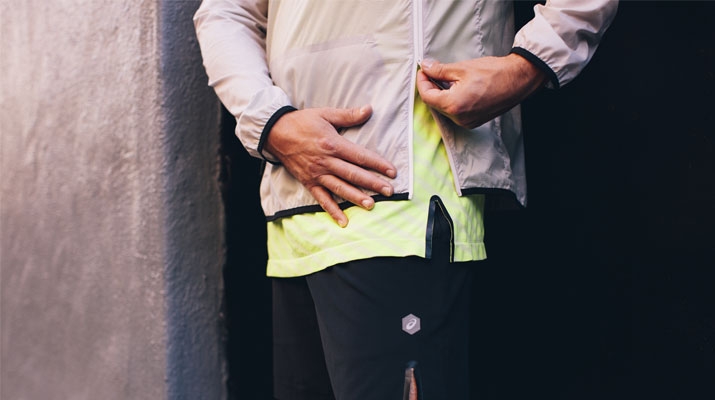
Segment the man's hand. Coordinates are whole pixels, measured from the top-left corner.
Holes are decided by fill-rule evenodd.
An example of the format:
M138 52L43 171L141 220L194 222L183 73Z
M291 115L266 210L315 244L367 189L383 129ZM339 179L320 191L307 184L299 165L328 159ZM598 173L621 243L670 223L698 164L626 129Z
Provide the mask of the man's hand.
M532 93L544 85L547 79L545 74L530 62L515 53L502 57L485 57L455 63L443 64L433 60L424 60L417 76L417 89L424 102L452 120L458 125L469 128L477 127L507 111L524 100ZM431 80L446 83L447 89L442 89Z
M377 175L374 171L391 178L396 177L396 168L389 162L377 154L342 137L336 130L366 123L373 111L369 105L361 108L344 109L330 108L319 108L299 110L283 115L272 128L265 144L265 149L280 160L287 170L307 188L325 211L343 228L349 221L331 194L336 195L368 210L374 206L374 200L359 188L363 188L388 196L393 195L393 188L387 180Z

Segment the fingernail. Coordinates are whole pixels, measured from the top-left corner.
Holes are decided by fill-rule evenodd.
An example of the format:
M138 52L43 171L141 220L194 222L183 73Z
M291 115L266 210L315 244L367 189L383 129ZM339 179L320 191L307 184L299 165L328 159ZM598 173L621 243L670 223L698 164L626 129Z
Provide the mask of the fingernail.
M369 105L363 105L359 110L360 114L369 113L371 108Z
M347 226L348 222L347 220L341 219L338 221L337 221L339 226L342 228L345 228Z
M393 191L392 187L388 186L384 186L382 190L383 195L387 196L391 196L393 193Z
M397 174L396 170L392 169L388 169L387 171L386 169L386 174L388 177L395 178Z
M374 205L374 201L371 199L364 199L361 203L364 208L368 210L372 209L372 208Z
M435 60L430 58L426 58L420 63L422 68L431 68L434 64L437 61Z

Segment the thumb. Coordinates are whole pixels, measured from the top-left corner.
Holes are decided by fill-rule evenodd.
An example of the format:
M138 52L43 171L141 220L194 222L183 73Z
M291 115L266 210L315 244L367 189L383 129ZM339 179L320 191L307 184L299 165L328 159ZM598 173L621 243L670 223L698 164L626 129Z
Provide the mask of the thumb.
M443 64L436 60L430 58L426 58L419 64L424 73L430 78L435 80L446 81L453 81L458 80L454 69L450 67L450 64Z
M335 127L340 128L344 128L359 125L364 123L369 119L372 114L372 108L369 104L358 108L329 108L325 109L322 116Z

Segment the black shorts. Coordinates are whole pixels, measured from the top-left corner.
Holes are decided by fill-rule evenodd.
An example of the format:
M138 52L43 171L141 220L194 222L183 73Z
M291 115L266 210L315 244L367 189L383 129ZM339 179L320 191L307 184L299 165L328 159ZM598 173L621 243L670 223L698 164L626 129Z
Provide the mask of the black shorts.
M403 397L405 370L408 363L416 361L420 400L467 399L469 390L468 353L470 290L474 263L450 263L451 234L449 221L440 219L436 225L431 260L418 257L394 258L374 258L341 264L302 278L278 278L273 280L274 318L274 395L280 400L366 399L375 400L399 400Z

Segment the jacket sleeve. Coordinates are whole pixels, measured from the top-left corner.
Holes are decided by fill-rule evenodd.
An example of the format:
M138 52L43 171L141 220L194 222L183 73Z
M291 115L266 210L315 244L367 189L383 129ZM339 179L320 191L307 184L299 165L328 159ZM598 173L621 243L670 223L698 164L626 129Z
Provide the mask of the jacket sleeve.
M615 16L618 4L618 0L547 0L545 4L537 4L534 8L535 16L517 32L514 42L512 52L523 56L535 64L547 73L550 79L549 86L557 88L566 84L575 78L591 59L603 35Z
M268 0L203 0L193 19L205 69L209 79L209 83L223 104L237 119L236 134L251 156L274 162L278 161L268 154L262 154L264 131L271 120L275 122L274 114L280 114L293 109L288 95L271 81L266 60L266 35Z

